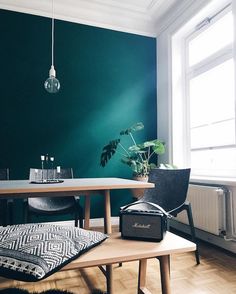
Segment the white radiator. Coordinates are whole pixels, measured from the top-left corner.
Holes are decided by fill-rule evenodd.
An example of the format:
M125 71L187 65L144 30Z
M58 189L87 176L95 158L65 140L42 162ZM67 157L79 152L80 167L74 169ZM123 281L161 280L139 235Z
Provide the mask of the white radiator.
M213 234L218 235L226 230L225 200L226 194L224 188L220 187L209 186L197 185L190 184L188 191L187 199L191 204L193 216L193 219L195 227L205 231ZM176 216L176 220L186 224L188 224L187 214L185 210Z

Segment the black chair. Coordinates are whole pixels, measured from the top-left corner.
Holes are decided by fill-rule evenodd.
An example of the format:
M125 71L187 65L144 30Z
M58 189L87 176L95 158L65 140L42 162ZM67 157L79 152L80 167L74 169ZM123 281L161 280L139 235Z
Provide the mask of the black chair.
M9 168L1 168L0 171L0 180L9 180Z
M190 173L190 169L152 169L150 172L148 181L156 184L154 189L146 189L143 196L139 201L147 201L155 203L160 206L173 216L176 217L181 211L186 210L190 227L191 234L192 240L196 244L197 248L195 254L197 264L199 264L200 260L198 248L198 245L196 241L195 229L192 214L191 204L186 200L189 182Z
M82 229L83 225L83 210L79 202L81 197L77 196L61 196L59 197L39 197L31 198L31 197L26 200L25 207L25 222L30 222L33 215L37 216L42 215L46 216L51 215L57 215L69 213L74 214L75 226L78 227L78 219L79 221L79 225ZM56 173L56 170L43 170L43 176L41 169L37 169L31 168L30 171L30 178L29 176L30 181L39 181L43 178L51 178L56 175L57 178L66 179L73 178L73 172L72 168L61 169L60 173Z
M11 205L11 200L7 199L1 199L0 202L0 225L7 226L5 225L9 224L11 217L9 211L11 211L12 206ZM0 171L0 181L5 180L9 180L9 168L1 168Z

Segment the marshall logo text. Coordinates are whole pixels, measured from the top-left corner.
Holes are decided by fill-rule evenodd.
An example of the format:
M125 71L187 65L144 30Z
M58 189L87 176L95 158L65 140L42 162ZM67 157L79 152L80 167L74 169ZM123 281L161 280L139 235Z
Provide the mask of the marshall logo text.
M136 222L137 223L135 223L131 226L135 228L146 229L150 229L151 225L152 224L143 225L145 224L140 224Z

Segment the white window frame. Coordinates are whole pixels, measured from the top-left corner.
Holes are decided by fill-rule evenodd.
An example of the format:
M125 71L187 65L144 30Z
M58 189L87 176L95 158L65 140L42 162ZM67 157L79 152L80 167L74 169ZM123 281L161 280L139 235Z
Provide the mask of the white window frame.
M191 166L190 159L190 140L189 95L189 91L188 87L190 79L196 76L200 73L204 72L229 59L234 57L234 51L231 45L221 49L217 52L209 56L202 61L191 66L188 65L188 42L198 34L202 32L224 15L232 9L231 0L226 5L222 6L218 11L212 13L213 17L209 25L205 25L196 30L196 25L190 29L181 33L175 35L172 39L172 162L178 166ZM222 176L218 170L215 175ZM176 54L176 48L179 49L178 51ZM176 121L178 125L176 127ZM194 176L194 171L192 173Z

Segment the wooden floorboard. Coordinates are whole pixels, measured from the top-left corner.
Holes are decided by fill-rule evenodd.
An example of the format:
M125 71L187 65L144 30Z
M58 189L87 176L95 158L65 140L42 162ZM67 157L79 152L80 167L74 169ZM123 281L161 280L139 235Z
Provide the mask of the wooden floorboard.
M201 264L197 266L195 262L195 258L194 253L176 254L171 257L171 288L173 294L236 294L236 256L233 254L204 242L200 242L199 247L201 258ZM27 289L32 292L35 291L41 291L55 288L67 290L77 294L90 294L93 289L99 289L105 291L106 285L105 278L102 272L97 268L90 268L86 269L66 271L57 273L42 281L34 283L14 281L2 278L0 278L0 289L11 287L17 287ZM138 262L130 262L128 263L123 263L122 267L115 266L114 277L114 285L115 293L124 294L137 294ZM148 260L147 277L147 287L152 293L156 294L161 293L159 270L159 262L155 259Z

